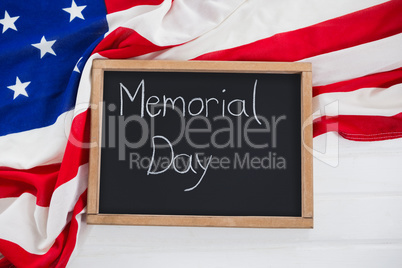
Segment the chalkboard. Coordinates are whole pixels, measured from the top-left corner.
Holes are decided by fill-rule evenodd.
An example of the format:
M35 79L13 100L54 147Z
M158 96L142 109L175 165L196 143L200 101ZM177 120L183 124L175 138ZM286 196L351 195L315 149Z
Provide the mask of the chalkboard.
M176 225L253 227L313 227L312 158L307 149L312 147L311 125L308 121L311 113L311 64L304 63L231 62L103 60L94 60L92 77L90 170L88 193L88 222L98 224Z

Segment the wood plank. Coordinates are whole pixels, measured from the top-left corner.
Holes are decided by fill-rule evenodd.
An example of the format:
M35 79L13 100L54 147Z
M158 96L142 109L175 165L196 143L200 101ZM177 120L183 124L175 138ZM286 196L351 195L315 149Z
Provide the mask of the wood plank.
M269 265L276 267L296 267L302 265L309 265L331 267L398 267L402 261L402 229L399 224L402 220L402 196L389 197L385 196L365 196L361 197L337 195L315 197L315 229L296 229L224 228L138 226L91 225L87 227L84 243L80 249L78 255L72 263L73 267L82 267L95 264L99 267L107 267L111 264L116 265L134 264L141 267L160 266L159 260L165 266L185 267L195 263L200 267L213 267L217 264L233 267L265 267Z
M266 227L275 228L313 228L313 218L289 217L255 217L251 216L243 217L214 216L195 216L153 215L113 215L101 214L95 215L87 214L87 222L93 224L106 224L129 225L148 225L181 226L213 226L236 227L245 227L262 228Z
M332 151L338 152L339 156L326 156L329 157L339 157L339 161L338 166L334 167L322 162L319 157L314 157L314 189L315 195L338 194L359 195L363 194L382 195L398 195L402 194L402 178L401 180L402 168L401 162L402 156L402 139L398 139L376 142L353 142L339 137L339 146ZM325 148L326 142L326 135L314 138L314 149L324 152L332 148ZM330 133L332 137L338 134Z
M127 236L138 237L140 242L143 236L149 236L148 239L161 240L165 241L173 239L186 243L189 233L196 243L208 245L214 239L221 241L221 246L239 241L264 245L270 241L275 241L283 243L290 243L294 241L340 241L345 240L349 241L380 240L402 240L402 229L399 224L402 220L402 196L391 197L385 196L365 196L361 197L337 195L321 196L315 198L315 210L314 229L288 229L242 228L220 228L212 227L208 228L196 227L172 227L150 226L95 226L94 232L103 232L106 239L114 237L118 240Z
M102 106L100 105L102 101L103 75L103 71L100 69L93 69L92 74L92 88L93 88L91 96L91 107L90 143L95 145L90 147L89 166L88 191L88 200L87 209L88 213L98 213L99 204L99 185L100 163L100 140L101 134L100 130L102 129L101 122Z
M380 267L399 268L402 261L402 244L370 244L366 245L350 243L306 243L289 244L285 246L280 244L263 246L255 249L249 243L242 246L230 245L223 247L217 247L212 244L201 249L195 245L183 247L172 241L167 241L159 247L145 242L145 245L138 245L130 247L111 245L102 242L101 246L94 244L83 249L72 263L72 267L78 268L92 267L95 263L97 267L125 266L129 263L133 267L200 267L301 267L307 266L318 267L360 267L375 268Z
M302 195L303 209L302 213L303 217L313 217L313 164L312 153L308 149L313 149L313 141L312 118L311 116L312 112L312 72L303 72L301 80L302 84L301 89L301 118L302 134L301 151L302 155L301 159L302 163Z
M228 62L222 61L185 61L185 62L165 60L160 60L156 61L152 60L109 60L97 59L93 61L93 68L98 68L106 70L117 70L121 71L134 69L138 69L146 71L190 71L189 68L191 68L191 72L231 72L254 73L266 73L268 68L272 73L298 73L302 71L311 71L312 69L311 63L301 62L252 62L232 61Z

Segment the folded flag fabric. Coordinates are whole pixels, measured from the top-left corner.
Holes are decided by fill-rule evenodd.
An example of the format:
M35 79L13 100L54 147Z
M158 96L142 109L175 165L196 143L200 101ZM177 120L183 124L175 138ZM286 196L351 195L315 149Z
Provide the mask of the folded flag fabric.
M85 143L89 138L89 105L91 88L90 79L92 61L97 58L122 59L130 58L138 60L146 59L252 61L294 61L313 62L314 137L335 131L344 138L358 142L400 138L402 134L402 0L371 0L351 1L295 0L265 1L261 0L203 1L177 0L95 0L23 1L5 0L0 3L0 242L0 267L66 267L76 249L81 228L85 222L86 195L88 171L88 149ZM337 109L326 109L332 103L337 103Z

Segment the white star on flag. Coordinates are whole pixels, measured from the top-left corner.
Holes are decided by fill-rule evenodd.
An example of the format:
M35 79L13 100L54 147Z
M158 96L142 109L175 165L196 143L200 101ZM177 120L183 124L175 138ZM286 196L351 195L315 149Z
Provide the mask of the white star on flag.
M48 53L52 54L56 56L56 54L52 48L52 46L56 41L57 40L48 41L46 40L44 36L43 36L40 42L40 43L33 44L31 45L39 49L40 51L41 56L39 57L41 58L47 53Z
M3 28L2 33L3 33L8 29L12 29L16 31L17 31L17 29L15 25L15 22L19 17L20 16L10 17L7 11L5 11L5 14L3 19L0 19L0 24L4 25L3 26Z
M13 99L14 99L20 95L24 95L24 96L28 97L28 95L26 91L26 87L32 82L29 82L31 81L22 83L18 77L16 77L16 84L11 86L8 86L8 88L14 91L14 94Z
M75 2L73 0L70 8L64 8L62 9L70 14L70 22L75 18L77 17L81 19L85 20L84 16L82 14L83 9L86 8L86 5L82 6L77 6Z

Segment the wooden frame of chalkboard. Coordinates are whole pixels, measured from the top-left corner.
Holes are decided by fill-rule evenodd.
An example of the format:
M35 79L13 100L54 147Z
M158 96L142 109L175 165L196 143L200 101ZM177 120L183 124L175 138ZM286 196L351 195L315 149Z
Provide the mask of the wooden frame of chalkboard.
M152 61L130 60L94 60L92 70L91 117L90 151L87 218L89 224L149 225L176 226L206 226L229 227L257 227L280 228L313 228L313 192L312 149L312 86L311 63L267 62L235 62L213 61ZM263 75L276 74L285 75L281 79L286 79L287 75L298 74L298 84L290 91L294 91L294 96L288 96L288 100L294 99L299 100L297 119L293 123L300 131L293 134L293 140L299 140L299 148L293 148L296 159L301 164L295 165L301 170L296 170L294 174L300 174L296 180L298 194L296 199L300 199L300 213L286 215L280 211L266 215L247 213L248 206L244 207L246 211L238 214L224 213L208 213L208 208L202 213L191 216L191 212L183 215L179 213L139 213L123 211L113 212L100 210L100 203L104 202L101 189L103 183L101 179L102 173L105 168L113 170L113 165L107 168L108 162L101 161L103 153L108 153L102 147L104 140L102 129L106 121L104 92L105 74L109 72L113 74L134 72L147 74L151 77L155 75L155 79L149 80L161 80L157 76L162 73L172 74L177 73L184 74L188 73L195 74L227 74L229 80L242 74L250 74ZM133 101L136 95L127 95ZM153 105L148 98L147 105ZM117 110L115 106L108 110ZM257 79L253 88L256 90ZM240 114L232 111L232 115ZM140 83L137 88L137 92L141 85ZM147 110L150 115L155 115ZM218 102L217 98L211 98ZM289 105L294 105L291 101Z

